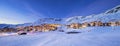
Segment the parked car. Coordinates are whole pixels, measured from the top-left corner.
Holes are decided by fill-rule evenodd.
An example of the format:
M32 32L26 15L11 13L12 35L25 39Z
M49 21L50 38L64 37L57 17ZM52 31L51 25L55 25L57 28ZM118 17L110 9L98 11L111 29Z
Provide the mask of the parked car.
M65 32L68 34L77 34L82 32L78 32L72 31L70 32Z
M26 35L27 33L23 31L19 32L18 31L18 35Z

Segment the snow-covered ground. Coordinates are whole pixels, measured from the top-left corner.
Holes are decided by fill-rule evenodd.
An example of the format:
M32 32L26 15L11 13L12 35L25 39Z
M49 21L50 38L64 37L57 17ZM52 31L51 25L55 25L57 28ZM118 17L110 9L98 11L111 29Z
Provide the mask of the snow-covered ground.
M56 32L58 31L54 32L45 32L37 33L30 35L24 35L8 36L1 36L0 39L0 46L120 46L120 26L115 26L117 27L91 27L80 29L78 30L82 32L81 33L73 34L66 34L66 32Z
M32 33L34 34L30 33L27 35L18 35L15 33L9 33L11 34L6 33L2 33L2 35L0 32L0 46L120 46L120 26L110 27L89 27L78 29L68 29L64 26L59 28L58 29L57 31L49 32L44 32ZM112 9L107 11L104 13L99 14L95 15L91 15L84 17L86 16L78 16L61 19L54 18L50 18L46 19L47 18L41 19L33 23L20 24L16 26L24 26L37 25L47 23L52 23L63 24L78 23L90 22L95 21L107 22L112 21L119 21L120 19L120 5ZM72 34L68 34L65 32L72 32L70 31L74 32L72 31L78 32L82 32L80 33ZM8 28L8 25L4 24L2 24L1 23L0 28L3 28L7 26ZM61 29L66 31L63 32L59 32L58 30ZM10 27L15 27L15 25L10 26L12 25L9 26ZM114 12L111 12L112 11Z

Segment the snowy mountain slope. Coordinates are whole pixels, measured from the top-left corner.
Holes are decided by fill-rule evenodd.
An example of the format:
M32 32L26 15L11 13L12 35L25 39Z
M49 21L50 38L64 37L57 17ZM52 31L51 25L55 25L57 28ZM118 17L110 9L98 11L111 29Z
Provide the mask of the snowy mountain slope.
M84 23L84 22L91 22L91 21L102 21L102 22L117 21L120 20L120 5L117 6L109 10L106 11L105 13L97 14L96 16L94 13L93 15L89 15L89 16L73 16L73 17L69 17L69 18L42 18L32 23L24 23L24 24L19 24L15 26L30 26L30 25L40 25L40 24L49 23L50 24L50 23L56 23L56 24L65 24L66 23L66 24L69 24L69 23ZM0 27L5 27L3 25L5 25L5 24L0 24ZM6 24L7 25L7 24ZM10 26L11 26L11 25Z
M58 32L53 32L39 33L31 35L27 35L15 36L1 37L0 38L0 46L120 46L120 39L119 41L120 37L120 28L119 26L117 27L90 27L91 29L88 28L89 29L85 28L87 29L83 29L80 31L84 31L82 30L87 31L83 33L73 34L69 34ZM88 31L87 30L91 30L91 32L87 32ZM116 29L113 29L114 28Z
M92 19L90 18L94 17L94 15L92 15L88 16L84 17L86 16L80 16L68 17L70 18L66 19L66 23L84 23L81 21L84 21L88 19Z
M96 16L94 13L93 15L89 15L89 16L73 16L73 17L69 17L69 18L42 18L32 23L24 23L24 24L19 24L15 26L30 26L30 25L40 25L40 24L49 23L50 24L50 23L56 23L56 24L65 24L66 23L66 24L69 24L69 23L84 23L84 22L91 22L91 21L102 21L102 22L117 21L120 20L120 5L119 5L105 12L105 13L97 14ZM5 24L0 24L0 27L4 27L3 25L5 25ZM111 12L111 11L113 11ZM6 25L7 25L7 24ZM11 25L10 26L11 26Z
M0 28L8 27L11 28L15 28L15 25L9 24L0 24Z
M86 18L84 19L87 19L81 22L85 22L98 21L106 22L113 21L119 21L120 19L120 12L112 14L102 14L104 13L100 14L99 14L88 19Z
M25 23L23 24L18 24L15 26L21 26L25 27L26 26L30 26L34 24L30 23Z
M74 18L72 17L71 20L67 20L68 23L75 23L75 22L78 22L78 23L84 23L84 22L92 22L92 21L102 21L102 22L117 21L120 20L120 12L114 13L113 14L104 14L104 13L98 14L98 15L90 15L90 16L87 16L83 18L78 18L79 16L78 17L75 17ZM77 18L77 19L76 19Z
M105 12L106 14L117 13L115 12L120 12L120 5L117 6Z
M62 19L54 18L42 18L38 20L33 23L37 25L47 23L49 24L52 23L59 23L63 20Z
M120 20L120 5L115 7L116 7L105 12L105 13L97 14L97 15L89 15L89 16L75 16L75 17L71 17L66 20L67 23L74 23L74 22L78 22L78 23L91 22L91 21L102 21L102 22L117 21ZM113 12L110 12L111 10L113 10ZM110 12L110 13L109 13Z

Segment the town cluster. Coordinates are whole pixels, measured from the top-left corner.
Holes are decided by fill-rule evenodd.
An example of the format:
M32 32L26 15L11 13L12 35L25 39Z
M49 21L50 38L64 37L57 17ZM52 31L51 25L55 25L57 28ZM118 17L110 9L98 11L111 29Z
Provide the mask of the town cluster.
M18 26L15 28L9 28L3 27L5 28L0 28L0 32L45 32L54 31L58 29L58 27L61 27L64 25L60 24L40 24L42 25L31 26L33 25L29 26ZM101 26L120 26L120 21L108 22L104 23L100 21L94 21L92 22L77 23L73 23L65 25L64 26L68 28L67 29L71 28L75 29L79 29L88 27ZM61 30L58 31L65 31L61 29Z

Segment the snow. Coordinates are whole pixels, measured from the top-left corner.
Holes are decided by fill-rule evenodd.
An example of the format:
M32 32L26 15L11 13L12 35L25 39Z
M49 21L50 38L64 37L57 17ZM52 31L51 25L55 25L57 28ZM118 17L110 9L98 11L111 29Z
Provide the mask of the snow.
M15 28L15 25L9 24L0 24L0 28L8 27L11 28Z
M16 33L0 33L0 37L3 36L14 36L19 34Z
M120 5L119 5L115 7L111 9L110 9L104 13L96 14L94 14L86 16L77 16L66 18L41 18L38 20L32 23L27 23L14 25L6 24L0 24L0 28L3 28L7 26L8 27L13 27L11 28L18 26L27 26L38 25L47 23L50 24L54 24L52 23L57 24L65 24L78 23L90 22L97 21L105 22L114 21L119 21L120 19ZM106 13L112 10L114 10L114 12L112 13ZM117 8L117 9L116 10L116 8ZM115 13L115 11L116 11L116 12Z
M116 12L120 12L120 5L119 5L115 7L106 11L105 13L107 14L111 14ZM112 12L111 13L111 11L112 11Z
M82 23L86 22L99 21L105 22L114 21L119 21L120 19L120 9L116 9L118 7L120 7L120 5L110 10L114 10L115 11L112 13L106 13L110 11L109 9L107 12L95 15L83 16L78 16L67 18L60 18L62 19L56 18L42 18L39 20L33 23L28 23L15 25L9 26L5 24L6 25L2 24L1 23L0 28L3 28L7 26L9 27L22 26L38 25L45 23L55 23L64 25L64 26L59 27L57 31L50 32L41 32L29 33L26 35L17 35L17 33L0 33L0 46L120 46L120 26L109 26L93 27L89 27L78 29L68 29L66 28L64 24L77 23ZM71 34L67 34L67 32L73 32L73 31L77 32L81 32L82 33ZM61 29L65 31L63 32L59 32L58 30L59 30L61 30ZM116 12L115 12L116 10L118 11Z
M103 13L95 15L91 15L83 17L80 16L76 17L77 16L68 18L66 22L69 23L76 23L74 22L81 23L88 22L99 21L104 22L115 21L119 21L120 19L120 12L116 12L118 13L108 14Z
M47 23L50 24L54 23L55 24L62 24L63 23L63 19L65 18L42 18L38 20L33 23L33 25L38 25Z
M81 23L88 22L99 21L104 22L115 21L119 21L120 19L120 5L119 5L115 7L111 9L110 9L104 13L96 14L91 15L87 16L78 16L70 17L67 19L66 20L67 23L75 23L76 22ZM111 13L106 13L112 10L115 10Z
M120 37L120 26L116 26L114 27L90 27L82 29L78 29L79 31L83 31L85 32L74 34L66 34L66 32L45 32L37 33L30 35L23 35L7 36L1 36L0 39L0 46L120 46L120 39L119 41ZM90 30L90 32L87 31Z

